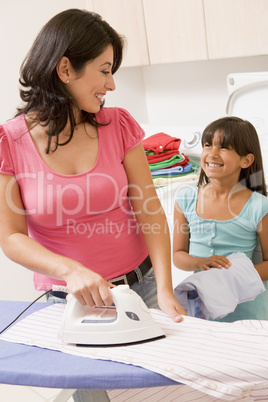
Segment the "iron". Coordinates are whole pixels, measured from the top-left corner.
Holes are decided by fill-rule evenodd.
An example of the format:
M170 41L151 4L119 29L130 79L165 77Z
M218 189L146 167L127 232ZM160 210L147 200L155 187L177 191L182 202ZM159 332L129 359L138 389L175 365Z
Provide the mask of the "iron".
M101 307L96 306L92 307L82 305L70 294L67 295L67 303L58 333L58 337L65 343L69 343L81 345L111 345L122 345L152 340L165 337L165 334L158 324L154 321L149 310L141 298L137 293L130 289L128 285L119 285L110 289L114 305L110 307L105 306Z

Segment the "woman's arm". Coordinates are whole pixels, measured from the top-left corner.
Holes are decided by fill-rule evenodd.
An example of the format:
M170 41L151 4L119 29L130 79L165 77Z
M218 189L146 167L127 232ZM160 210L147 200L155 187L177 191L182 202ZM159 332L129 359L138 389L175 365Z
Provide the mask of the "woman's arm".
M124 165L128 179L129 187L129 195L130 201L144 237L149 254L153 265L157 283L158 301L159 307L176 321L182 320L180 314L187 314L175 298L173 291L171 272L171 256L170 237L169 230L165 214L157 195L142 144L140 144L125 155Z
M0 174L0 246L7 257L19 264L31 270L56 279L64 280L67 284L68 289L77 299L81 304L96 305L112 305L112 299L108 287L112 286L109 282L105 281L102 277L77 262L73 260L50 251L28 236L26 218L25 212L21 198L19 187L13 176Z
M268 228L268 212L261 221L258 226L258 234L262 251L262 256L263 262L259 264L255 265L255 267L259 274L262 280L268 280Z
M189 254L189 240L190 236L188 223L184 215L177 202L175 202L174 211L174 222L173 245L173 262L175 266L181 269L186 271L203 270L207 270L212 267L217 268L228 268L230 264L229 260L223 256L214 255L207 258L199 257L194 257Z

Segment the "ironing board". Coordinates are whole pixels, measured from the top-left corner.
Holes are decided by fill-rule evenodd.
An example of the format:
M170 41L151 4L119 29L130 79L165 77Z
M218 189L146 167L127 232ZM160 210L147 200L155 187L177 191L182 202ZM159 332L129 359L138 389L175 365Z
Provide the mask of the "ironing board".
M65 389L67 391L53 401L58 402L66 400L72 395L74 389L93 389L97 390L110 389L124 389L163 386L172 385L177 385L179 384L161 375L139 367L115 362L99 360L75 356L55 351L19 344L4 341L0 340L0 383L5 384ZM0 331L6 326L30 304L26 302L0 301ZM31 313L47 306L51 304L39 302L30 307L23 315L20 319Z

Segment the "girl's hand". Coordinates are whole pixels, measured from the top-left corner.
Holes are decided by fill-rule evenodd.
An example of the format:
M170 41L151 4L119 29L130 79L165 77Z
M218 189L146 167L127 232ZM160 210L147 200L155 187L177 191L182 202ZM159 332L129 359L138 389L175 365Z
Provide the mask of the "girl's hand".
M213 256L206 258L198 258L199 261L195 268L198 270L208 270L213 267L213 268L217 268L219 269L223 268L227 269L229 268L231 264L229 260L225 257L223 256L213 255Z
M100 307L105 305L108 306L112 305L113 301L109 288L113 287L115 286L105 280L98 274L82 266L68 274L67 278L65 278L69 292L83 305L87 305L92 306L96 305Z
M169 292L162 295L159 291L158 296L158 304L161 310L169 316L171 317L174 322L181 322L183 319L182 315L187 315L187 314L183 308L177 300L173 292Z

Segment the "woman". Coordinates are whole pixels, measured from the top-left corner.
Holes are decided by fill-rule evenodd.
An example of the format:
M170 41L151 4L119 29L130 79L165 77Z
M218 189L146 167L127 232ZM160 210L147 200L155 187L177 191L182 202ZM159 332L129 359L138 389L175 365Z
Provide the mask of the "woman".
M169 234L167 228L165 216L155 191L141 142L144 132L126 110L115 108L103 108L105 94L115 89L113 75L120 66L122 58L123 40L101 17L94 13L76 9L62 11L43 26L21 68L20 82L22 86L20 93L23 102L15 118L1 125L0 224L1 248L9 258L35 272L34 281L37 290L49 290L53 284L66 284L69 290L81 304L96 305L110 305L112 301L109 289L111 283L118 284L125 275L130 277L130 286L141 295L149 307L157 306L153 269L156 275L158 306L177 322L185 312L174 297L171 278Z
M53 284L65 285L82 305L112 305L112 300L109 288L125 282L141 296L149 308L159 307L176 321L181 321L184 311L174 296L171 279L170 242L165 216L156 194L141 142L144 132L126 110L115 108L103 108L105 95L116 88L113 77L122 62L123 39L97 14L72 8L56 15L42 28L21 68L20 93L23 104L14 118L0 126L0 246L9 258L34 272L34 283L37 290L50 290ZM106 392L80 391L74 394L74 400L107 400ZM54 292L50 297L59 300L64 294Z

